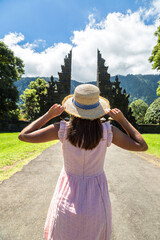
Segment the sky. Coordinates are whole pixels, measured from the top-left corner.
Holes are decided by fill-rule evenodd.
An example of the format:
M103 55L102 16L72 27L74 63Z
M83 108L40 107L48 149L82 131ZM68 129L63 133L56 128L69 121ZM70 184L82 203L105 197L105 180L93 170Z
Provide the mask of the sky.
M160 25L159 16L160 18L160 0L154 0L83 0L79 1L71 0L0 0L0 41L3 41L14 52L15 56L20 57L23 61L25 65L25 76L57 76L58 71L61 71L61 66L64 62L64 58L72 48L72 79L82 82L96 81L97 61L97 49L101 50L102 56L106 61L105 64L109 67L108 71L111 75L144 74L156 74L156 70L152 70L152 66L148 59L156 43L157 39L154 35L158 25Z

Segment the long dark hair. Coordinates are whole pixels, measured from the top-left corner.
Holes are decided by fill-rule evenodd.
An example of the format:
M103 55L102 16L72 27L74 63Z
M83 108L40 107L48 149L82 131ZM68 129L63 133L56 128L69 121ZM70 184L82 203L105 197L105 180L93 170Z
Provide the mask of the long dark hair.
M98 145L100 141L103 136L103 129L102 124L100 119L91 120L89 119L83 119L76 117L72 117L70 122L68 126L67 133L67 138L73 146L79 147L86 150L90 150L94 148Z

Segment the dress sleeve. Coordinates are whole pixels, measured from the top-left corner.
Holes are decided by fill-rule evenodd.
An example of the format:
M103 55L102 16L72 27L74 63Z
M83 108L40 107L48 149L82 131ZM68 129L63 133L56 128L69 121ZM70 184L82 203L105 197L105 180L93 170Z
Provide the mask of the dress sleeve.
M66 122L62 120L61 122L60 120L60 127L58 132L58 136L61 142L63 142L65 137L66 137L66 129L67 123Z
M110 122L105 122L106 131L105 129L106 132L107 146L108 147L111 145L113 137L113 135L111 127Z

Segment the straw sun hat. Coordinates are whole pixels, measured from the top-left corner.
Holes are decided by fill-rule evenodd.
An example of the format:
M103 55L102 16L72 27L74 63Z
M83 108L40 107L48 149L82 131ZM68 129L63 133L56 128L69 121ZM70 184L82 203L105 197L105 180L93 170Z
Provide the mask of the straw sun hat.
M99 118L106 114L106 110L110 108L110 105L108 100L104 98L99 95L100 93L99 88L91 84L83 84L76 87L73 95L69 95L64 98L61 105L65 106L65 111L69 114L73 115L73 116L85 119L94 119Z

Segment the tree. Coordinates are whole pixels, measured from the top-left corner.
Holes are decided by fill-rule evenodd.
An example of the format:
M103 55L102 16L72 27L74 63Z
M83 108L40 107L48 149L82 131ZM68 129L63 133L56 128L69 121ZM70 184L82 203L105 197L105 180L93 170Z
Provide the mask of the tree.
M14 55L13 51L12 51L2 42L0 42L0 119L4 119L11 118L12 116L12 112L16 113L17 105L16 103L19 97L17 89L15 85L14 84L15 81L19 80L24 73L24 66L22 60Z
M160 96L160 81L158 81L159 84L157 89L156 92L157 92L157 96Z
M34 89L25 89L24 94L20 96L24 103L21 105L22 111L22 113L25 115L23 116L29 120L33 120L34 119L36 114L38 114L40 109L37 99L36 90Z
M157 30L154 35L158 37L157 42L157 43L154 47L152 53L152 54L149 59L149 62L153 63L152 66L153 69L157 69L159 72L160 68L160 25L157 29Z
M157 69L159 72L160 68L160 26L158 26L157 30L154 35L158 37L157 42L157 43L154 47L152 53L152 54L149 59L149 63L150 62L152 63L152 67L153 69ZM160 81L158 81L159 85L157 89L157 96L160 96Z
M48 85L46 81L43 79L42 79L39 78L34 81L31 81L28 87L29 87L29 89L25 89L24 93L20 96L23 101L23 102L22 106L21 104L22 112L27 119L29 120L33 120L43 114L45 110L45 97L47 93L47 89Z
M149 107L146 112L144 120L146 124L150 124L148 123L155 124L160 124L160 98L157 98Z
M143 124L144 122L144 117L147 110L148 106L143 100L139 99L134 101L130 104L130 107L133 113L133 115L135 118L137 123L139 124Z

